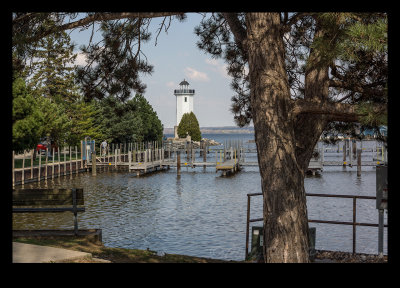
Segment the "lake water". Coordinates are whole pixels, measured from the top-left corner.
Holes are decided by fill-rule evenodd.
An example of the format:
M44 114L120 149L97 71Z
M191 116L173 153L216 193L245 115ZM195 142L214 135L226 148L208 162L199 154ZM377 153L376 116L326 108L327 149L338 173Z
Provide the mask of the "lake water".
M243 260L245 255L247 194L261 192L261 178L257 167L247 167L232 176L222 177L220 172L216 173L214 167L207 168L199 167L194 168L182 167L181 176L177 177L175 168L139 177L128 172L99 171L94 178L89 172L35 183L25 184L25 188L39 187L44 188L56 187L71 188L75 187L84 189L86 212L78 214L79 228L83 229L98 228L102 229L104 246L138 249L149 249L162 252L230 260ZM321 175L307 176L305 180L306 193L318 193L375 196L375 167L362 167L362 176L357 178L357 167L325 167ZM352 221L352 199L307 197L307 202L309 219L340 221ZM352 252L352 226L310 223L309 227L316 227L316 249ZM69 213L44 214L46 215L15 213L13 217L13 229L73 229L73 216ZM356 252L378 254L378 227L357 227ZM370 223L378 223L378 211L374 200L357 200L357 222ZM255 145L247 141L255 139L253 134L228 135L224 134L202 135L223 143L226 140L241 139L248 146ZM251 197L251 218L262 217L262 196ZM387 230L385 227L384 242L384 254L387 254ZM372 141L363 142L363 147L375 147L376 143ZM215 154L208 154L208 161L215 161ZM363 153L363 157L372 156L375 152ZM247 155L246 159L252 158L256 161L255 155ZM339 161L343 159L341 151L337 157ZM251 224L258 226L263 223L257 222ZM387 222L387 215L385 211L385 225Z

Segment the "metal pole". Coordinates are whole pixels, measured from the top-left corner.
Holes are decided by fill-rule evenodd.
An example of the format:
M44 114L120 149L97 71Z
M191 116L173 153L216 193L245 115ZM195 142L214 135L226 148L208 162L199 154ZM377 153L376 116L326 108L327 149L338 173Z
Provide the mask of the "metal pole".
M384 229L384 209L378 209L379 211L379 216L378 241L378 251L379 257L383 257L383 247Z
M246 229L246 243L245 260L246 260L248 256L248 252L249 236L249 232L250 214L250 195L247 195L247 212Z
M355 222L356 224L356 197L353 197L353 254L357 253L356 252L356 227Z

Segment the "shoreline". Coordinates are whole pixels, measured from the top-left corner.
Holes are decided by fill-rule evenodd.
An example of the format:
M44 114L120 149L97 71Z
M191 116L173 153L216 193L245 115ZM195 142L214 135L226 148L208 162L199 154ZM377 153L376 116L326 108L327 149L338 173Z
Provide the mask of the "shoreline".
M207 258L194 256L164 253L150 250L131 249L107 247L100 242L91 240L84 237L15 237L12 241L23 243L60 248L83 252L91 253L92 257L87 258L74 261L67 261L73 263L97 263L102 261L109 263L258 263L254 260L227 260ZM351 252L347 252L320 250L316 250L315 260L310 263L388 263L388 256L379 257L379 255L373 254L357 253L353 255Z

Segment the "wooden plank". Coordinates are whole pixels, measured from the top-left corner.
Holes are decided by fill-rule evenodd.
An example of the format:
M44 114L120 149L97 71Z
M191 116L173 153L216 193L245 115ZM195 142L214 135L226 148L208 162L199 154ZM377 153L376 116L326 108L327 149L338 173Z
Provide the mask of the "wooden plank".
M78 207L75 209L72 207L57 207L47 208L39 207L37 208L13 208L12 212L17 213L32 213L55 212L85 212L85 207Z
M46 205L72 205L72 189L13 189L13 205L17 206ZM84 205L83 189L81 188L76 189L77 205Z

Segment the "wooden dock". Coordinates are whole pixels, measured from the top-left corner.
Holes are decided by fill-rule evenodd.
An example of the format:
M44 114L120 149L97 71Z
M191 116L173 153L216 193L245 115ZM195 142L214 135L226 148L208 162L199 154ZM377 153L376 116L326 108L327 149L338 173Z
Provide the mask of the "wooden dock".
M172 167L176 167L179 176L181 167L193 168L200 167L206 168L215 167L215 172L221 172L222 176L240 171L242 167L258 167L257 154L257 148L244 145L243 141L235 140L230 140L221 145L209 147L206 143L201 143L200 147L194 148L193 143L189 142L176 146L166 142L128 143L110 144L105 151L98 147L81 144L81 148L74 147L62 148L60 154L53 150L54 160L46 156L38 156L38 160L34 162L32 153L27 155L23 154L16 155L13 151L12 175L13 186L30 182L68 175L81 172L91 171L94 177L97 170L125 170L134 173L138 176ZM357 147L356 143L348 143L332 148L323 147L315 149L316 155L309 163L308 172L313 174L323 171L323 167L328 166L357 167L357 173L361 176L361 166L368 166L373 167L387 162L388 153L384 146L368 147ZM363 152L369 152L368 156L361 157ZM96 156L95 148L98 152L100 156ZM51 151L46 151L46 155Z

